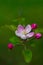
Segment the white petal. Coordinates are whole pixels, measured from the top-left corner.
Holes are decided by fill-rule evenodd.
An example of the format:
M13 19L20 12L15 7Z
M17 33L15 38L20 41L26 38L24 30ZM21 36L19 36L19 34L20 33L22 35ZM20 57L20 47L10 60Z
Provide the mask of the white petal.
M19 38L21 36L21 32L20 34L16 29L15 33Z
M28 34L27 33L26 37L29 38L34 36L34 32L32 32Z
M25 29L24 28L22 25L18 25L18 31L21 32Z
M31 25L27 25L25 29L28 34L30 32L32 28L31 29Z
M21 35L21 39L24 39L25 41L26 37L25 35Z

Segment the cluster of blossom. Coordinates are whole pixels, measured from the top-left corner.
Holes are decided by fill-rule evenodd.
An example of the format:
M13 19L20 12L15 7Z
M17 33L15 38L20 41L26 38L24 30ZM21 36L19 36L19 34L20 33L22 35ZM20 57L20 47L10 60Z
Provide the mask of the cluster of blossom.
M37 28L37 24L33 23L35 24L30 24L32 25L29 24L25 27L21 26L23 25L18 25L16 32L15 30L15 35L24 40L28 39L34 36L34 37L38 39L42 37L42 34L38 32L39 33L35 33L34 30L35 29ZM13 48L13 44L11 43L9 43L8 46L8 48L12 49Z

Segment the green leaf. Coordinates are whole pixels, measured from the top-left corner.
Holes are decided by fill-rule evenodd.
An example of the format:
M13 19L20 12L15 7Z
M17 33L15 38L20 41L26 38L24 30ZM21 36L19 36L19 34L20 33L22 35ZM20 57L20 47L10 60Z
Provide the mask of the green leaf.
M26 63L30 63L32 59L32 54L31 50L27 49L23 50L23 53L24 59Z
M17 26L11 25L6 25L4 26L8 28L12 31L15 31L16 27Z
M33 42L31 45L31 47L35 47L36 46Z
M20 22L18 23L24 26L25 26L25 18L21 18L18 22Z
M16 22L19 20L15 19L11 21Z
M20 19L23 21L25 21L25 18Z
M41 28L39 28L35 30L36 33L39 32L43 33L43 29Z
M20 39L17 37L15 36L9 39L9 41L15 45L20 44Z

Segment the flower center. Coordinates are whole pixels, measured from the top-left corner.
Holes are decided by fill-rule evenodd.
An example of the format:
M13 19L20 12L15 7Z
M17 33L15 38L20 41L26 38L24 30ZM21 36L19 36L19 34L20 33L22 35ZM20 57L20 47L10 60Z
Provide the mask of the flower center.
M25 30L23 30L22 34L26 35L27 34Z

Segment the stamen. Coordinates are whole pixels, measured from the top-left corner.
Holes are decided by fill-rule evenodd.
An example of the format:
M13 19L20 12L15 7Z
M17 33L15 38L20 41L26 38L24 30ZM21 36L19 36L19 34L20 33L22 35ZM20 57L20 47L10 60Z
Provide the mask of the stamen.
M21 33L24 34L26 35L27 34L25 30Z

